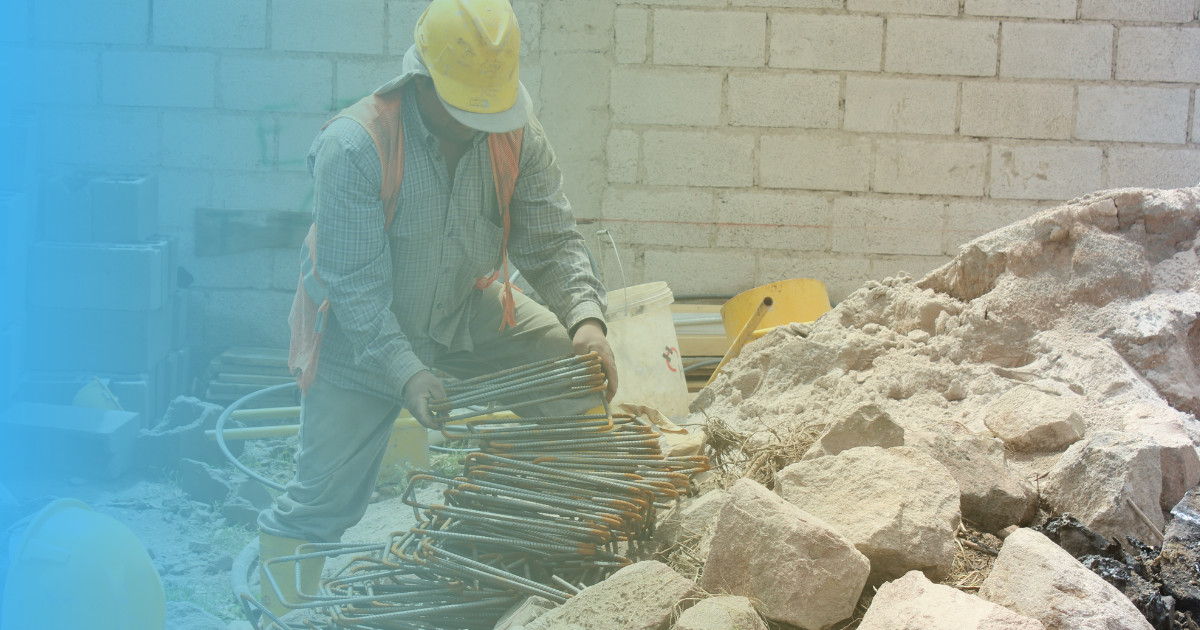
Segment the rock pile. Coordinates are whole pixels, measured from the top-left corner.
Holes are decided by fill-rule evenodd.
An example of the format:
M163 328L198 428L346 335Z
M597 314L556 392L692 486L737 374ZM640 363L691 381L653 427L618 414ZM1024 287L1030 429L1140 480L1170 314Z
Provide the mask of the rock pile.
M955 259L918 281L904 276L867 284L810 326L781 327L746 348L695 401L689 421L722 430L727 478L726 491L681 507L658 535L663 545L684 541L699 570L698 588L719 597L694 606L704 595L661 568L637 570L660 582L635 589L655 596L679 592L671 616L655 612L651 623L611 622L629 601L600 603L600 585L585 590L559 609L589 610L589 615L549 612L528 627L583 628L759 628L757 617L746 618L747 601L763 619L800 628L1002 628L1025 629L1185 627L1196 589L1163 598L1180 608L1153 627L1125 596L1030 525L1039 506L1050 515L1070 513L1083 525L1135 553L1141 542L1171 548L1147 570L1188 571L1175 557L1194 558L1198 545L1195 497L1170 512L1200 480L1200 369L1200 188L1166 191L1126 189L1088 195L965 244ZM1006 536L990 574L974 594L935 583L950 572L961 522ZM755 457L786 441L793 458ZM812 436L798 446L793 436Z

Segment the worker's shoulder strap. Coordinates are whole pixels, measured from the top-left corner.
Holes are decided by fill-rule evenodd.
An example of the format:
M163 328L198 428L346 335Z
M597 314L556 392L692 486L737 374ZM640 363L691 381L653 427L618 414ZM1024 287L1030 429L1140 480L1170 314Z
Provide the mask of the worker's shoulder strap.
M372 94L344 109L324 124L322 130L338 119L345 118L353 120L363 127L371 137L376 147L381 167L382 181L380 196L385 214L385 231L390 228L399 194L404 171L404 144L401 108L403 90L394 90L384 95Z
M374 94L361 99L326 122L322 129L340 118L348 118L355 121L368 132L375 144L382 171L382 182L380 194L385 214L385 231L390 228L398 200L404 172L404 139L401 108L403 89L380 95ZM519 162L523 136L523 128L511 132L499 134L489 134L488 141L497 196L502 213L506 212L515 189L516 180L519 174Z

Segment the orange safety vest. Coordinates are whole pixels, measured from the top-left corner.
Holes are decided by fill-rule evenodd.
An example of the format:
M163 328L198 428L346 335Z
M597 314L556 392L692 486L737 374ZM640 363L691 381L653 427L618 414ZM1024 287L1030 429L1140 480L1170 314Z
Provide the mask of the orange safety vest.
M289 366L301 390L305 392L315 377L323 334L330 307L328 292L316 270L316 226L315 221L304 240L310 257L302 270L289 316L291 332ZM380 194L385 214L385 233L390 227L399 197L404 167L404 144L401 112L402 90L394 90L386 94L372 94L343 110L324 124L322 130L337 119L348 118L360 124L373 139L379 156L383 178ZM487 288L504 273L504 285L501 295L504 312L500 330L515 325L514 305L507 263L507 247L510 231L510 205L519 171L519 159L523 136L523 128L511 132L488 135L489 151L503 230L500 258L492 274L477 279L475 286L479 291Z

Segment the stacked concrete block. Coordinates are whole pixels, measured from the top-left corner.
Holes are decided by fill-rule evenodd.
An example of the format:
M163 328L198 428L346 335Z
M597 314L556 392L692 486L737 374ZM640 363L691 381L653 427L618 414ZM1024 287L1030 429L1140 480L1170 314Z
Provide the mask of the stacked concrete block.
M0 109L6 116L0 126L0 142L6 149L0 152L0 248L0 295L5 296L0 311L0 412L7 408L14 398L16 379L21 370L26 332L27 274L29 253L35 230L35 191L33 165L36 161L36 127L37 117L28 111Z
M179 238L158 235L158 180L155 175L77 173L48 181L42 188L43 194L40 240L29 248L28 318L22 370L16 397L29 402L71 405L77 392L96 379L109 383L124 409L137 412L141 421L154 422L169 400L182 391L180 384L188 380L170 360L184 348L181 328L186 325L186 294L177 284L179 264Z

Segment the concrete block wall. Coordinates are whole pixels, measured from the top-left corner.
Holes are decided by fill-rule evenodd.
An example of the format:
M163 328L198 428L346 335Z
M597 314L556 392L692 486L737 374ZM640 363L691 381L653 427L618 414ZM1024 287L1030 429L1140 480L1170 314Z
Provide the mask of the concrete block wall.
M1200 183L1200 104L1200 26L1197 0L888 0L616 0L606 187L598 223L616 236L630 282L667 280L677 295L725 295L786 277L806 276L824 279L835 302L863 283L903 270L918 276L946 261L969 239L1077 195L1120 186L1177 187Z
M512 0L522 28L522 76L557 152L566 191L612 287L622 283L606 233L616 245L629 283L666 279L678 295L728 295L761 283L800 275L822 278L836 301L866 281L905 270L917 276L945 261L965 240L1045 207L1096 189L1130 185L1173 187L1200 182L1200 24L1196 0ZM52 124L41 127L42 172L87 168L158 173L162 222L183 244L183 264L197 276L193 321L207 322L197 336L208 345L286 345L286 313L295 281L297 249L200 258L193 255L194 209L200 207L309 211L312 193L304 157L323 120L395 74L425 0L11 0L0 23L0 51L29 57L40 69L30 77L33 104Z

